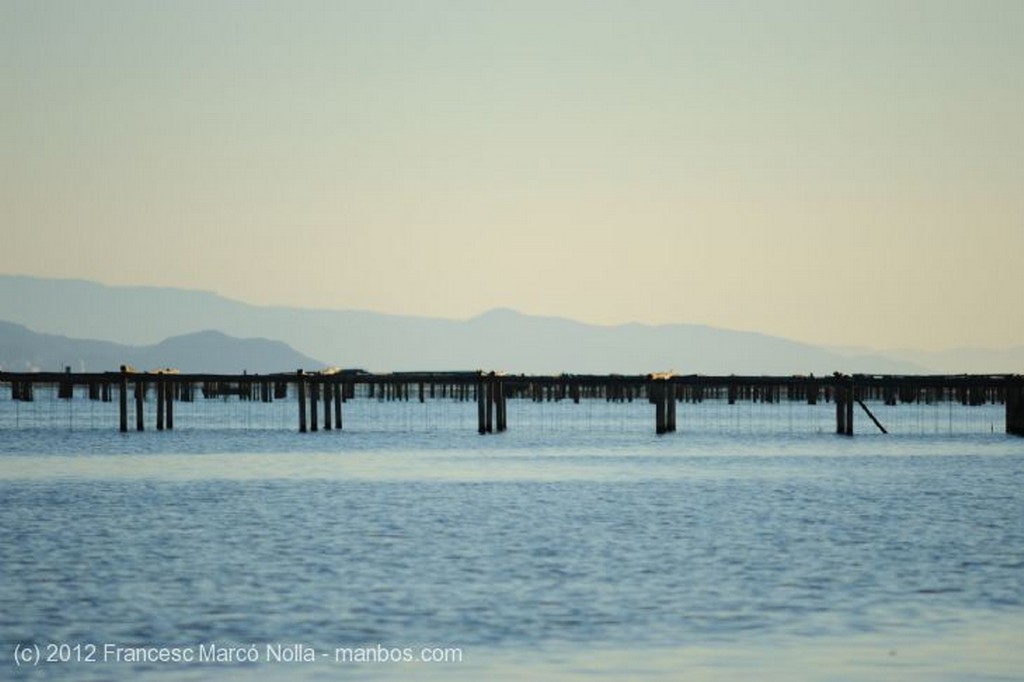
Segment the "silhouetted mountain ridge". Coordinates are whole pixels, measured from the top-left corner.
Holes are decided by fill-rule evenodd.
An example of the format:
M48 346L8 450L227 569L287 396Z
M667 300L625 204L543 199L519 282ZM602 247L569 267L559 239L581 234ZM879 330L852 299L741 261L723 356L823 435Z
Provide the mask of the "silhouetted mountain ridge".
M516 373L642 373L672 369L681 373L724 374L825 374L833 372L894 373L965 372L954 365L935 365L917 360L928 355L905 354L897 357L871 351L835 350L754 332L726 330L698 324L649 325L637 323L609 326L594 325L564 318L527 315L508 308L493 309L464 321L353 310L332 310L252 305L230 300L209 292L147 287L115 287L79 280L62 280L0 275L0 317L45 332L145 346L201 329L216 329L235 338L278 339L302 354L336 366L381 371L468 369L499 369ZM997 357L1004 368L985 371L1024 372L1024 352ZM282 371L298 368L294 361L283 360Z
M176 336L149 346L131 346L104 341L70 338L65 336L37 333L21 325L0 321L0 368L9 371L61 371L67 366L78 372L116 371L123 363L142 370L170 367L193 373L266 373L300 368L319 369L323 364L295 351L282 342L263 339L239 339L211 330Z

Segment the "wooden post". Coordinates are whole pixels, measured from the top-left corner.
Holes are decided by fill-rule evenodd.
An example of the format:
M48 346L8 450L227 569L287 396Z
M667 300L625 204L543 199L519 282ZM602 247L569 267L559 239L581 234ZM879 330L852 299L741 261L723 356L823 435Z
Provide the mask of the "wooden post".
M486 433L486 416L484 382L482 374L478 374L476 386L476 393L478 412L478 433L482 435Z
M1006 395L1005 400L1005 424L1006 433L1011 435L1024 436L1024 382L1019 377L1007 385L1005 391Z
M845 435L849 436L853 436L854 420L854 410L855 388L851 381L846 388L845 407L846 411L845 428L846 428Z
M65 399L70 400L73 396L73 382L71 378L71 370L70 366L65 366L65 372L66 380L59 383L58 388L58 397L61 399Z
M342 428L342 413L343 391L341 383L339 382L334 385L334 416L335 428L340 431Z
M846 432L845 422L846 416L844 400L844 389L839 385L835 385L833 391L833 395L836 411L836 433L843 436Z
M493 433L494 419L494 373L492 372L487 379L485 383L485 402L486 408L485 423L487 433Z
M507 427L506 420L506 401L504 391L504 383L500 378L495 381L497 428L498 433L505 432Z
M320 382L314 378L311 382L309 387L310 403L310 432L318 432L318 403L320 387Z
M884 434L888 434L888 432L885 428L870 410L864 402L860 399L856 399L857 403L869 417L879 430ZM851 419L852 422L852 416Z
M128 431L128 423L127 392L128 387L127 378L127 367L122 364L121 369L119 388L119 404L120 432L125 433Z
M165 411L166 409L165 426L166 430L173 430L174 426L174 415L173 408L177 384L177 380L171 379L166 384Z
M306 384L303 370L299 369L297 372L296 384L297 388L299 413L299 430L301 434L307 432L306 409Z
M665 433L667 429L666 422L666 403L664 397L664 387L661 381L657 380L651 380L648 390L650 398L655 403L656 419L656 434L661 435Z
M666 432L676 432L676 410L677 406L675 386L667 379L664 387L666 406Z
M162 373L158 373L155 381L156 401L156 427L158 431L164 431L164 425L165 382Z
M324 416L323 414L324 430L328 431L332 430L332 412L331 405L333 397L333 385L329 382L325 382L323 386Z
M136 430L140 432L144 431L144 394L146 389L145 384L141 377L137 375L135 381L135 395L136 417Z
M839 435L853 435L853 413L854 391L852 382L849 378L839 377L834 387L834 398L836 409L836 420L837 426L836 433Z

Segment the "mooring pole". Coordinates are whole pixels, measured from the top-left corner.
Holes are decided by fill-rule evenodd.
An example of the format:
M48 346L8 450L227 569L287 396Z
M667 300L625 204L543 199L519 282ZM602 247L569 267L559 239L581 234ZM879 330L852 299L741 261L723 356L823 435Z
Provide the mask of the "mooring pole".
M343 391L341 382L336 382L333 387L334 393L334 417L335 427L338 431L342 429L342 413Z
M676 387L667 378L665 382L666 414L666 432L676 432L676 412L677 408L676 393Z
M332 414L331 405L334 391L333 390L333 385L328 381L323 384L323 391L324 413L323 418L324 426L324 430L328 431L332 430Z
M119 404L120 432L125 433L128 431L128 423L127 392L128 388L127 375L127 367L123 364L120 369L121 370L119 382Z
M155 380L156 400L156 428L159 432L164 430L164 423L165 411L164 407L165 399L165 382L162 372L158 372Z
M495 385L496 416L497 422L497 432L501 433L505 431L507 427L506 420L506 402L504 392L504 382L499 378L495 378Z
M173 430L174 426L174 411L173 407L175 399L176 390L178 386L177 380L171 378L166 384L165 411L166 409L165 426L166 430Z
M485 402L484 379L482 373L478 373L476 384L476 393L478 413L478 433L482 435L487 433L486 424L486 411Z
M649 387L649 391L655 404L656 412L656 434L661 435L667 432L667 425L666 404L664 395L665 391L662 382L658 380L652 380Z
M136 375L135 382L135 395L136 417L136 430L140 432L144 431L144 396L146 389L145 383L139 375Z
M320 382L315 377L310 383L309 389L310 401L310 432L318 432L318 403Z
M485 382L485 408L486 412L485 417L486 433L493 433L494 419L494 387L495 381L494 374L492 371Z
M1006 433L1019 436L1024 436L1024 380L1017 377L1007 384L1005 390L1005 411Z
M307 432L306 413L306 387L304 373L303 369L298 369L296 380L299 414L299 430L301 434Z
M845 435L852 436L854 432L854 415L853 406L856 393L856 389L851 380L847 385L846 390L846 402L845 404L846 412L845 429L846 427Z
M846 416L845 393L845 388L838 380L833 386L833 398L835 403L836 413L836 433L839 435L846 435Z

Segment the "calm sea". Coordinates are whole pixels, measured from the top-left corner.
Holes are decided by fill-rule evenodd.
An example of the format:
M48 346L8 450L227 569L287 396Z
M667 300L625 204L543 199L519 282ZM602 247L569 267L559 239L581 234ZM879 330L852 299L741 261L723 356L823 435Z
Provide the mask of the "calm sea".
M871 406L892 434L884 437L859 413L855 438L836 437L830 405L680 404L678 433L656 438L650 404L509 402L509 433L477 436L475 403L355 401L345 404L345 430L299 435L292 401L264 404L219 400L177 405L175 432L117 433L116 405L54 399L38 391L34 404L0 400L0 679L552 679L1007 680L1024 678L1024 440L1004 435L1001 406Z

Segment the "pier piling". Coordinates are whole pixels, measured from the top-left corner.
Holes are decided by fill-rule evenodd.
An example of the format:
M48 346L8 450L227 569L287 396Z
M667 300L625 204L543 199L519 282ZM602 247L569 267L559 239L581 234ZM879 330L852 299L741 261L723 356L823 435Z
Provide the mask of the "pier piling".
M504 382L499 378L494 379L495 398L496 408L497 432L501 433L507 430L506 415L506 403Z
M478 433L482 435L487 433L486 422L486 411L485 402L484 379L482 374L477 376L476 389L476 394L478 414Z
M177 381L173 379L165 382L165 428L168 430L174 430L174 404L177 385Z
M966 410L989 403L1005 405L1005 433L1024 436L1024 378L1019 375L900 375L764 376L716 376L657 373L645 375L511 375L499 372L407 372L378 375L364 372L284 373L261 376L200 374L179 375L176 369L145 374L123 364L118 372L87 373L53 372L0 372L0 385L9 387L11 400L32 402L36 385L45 387L45 399L71 399L77 385L90 400L111 402L113 390L118 391L117 424L122 434L129 430L129 390L134 390L135 430L144 432L146 392L151 385L155 393L154 420L156 431L174 430L174 402L192 402L196 386L201 387L203 397L252 401L286 397L295 384L300 432L320 429L319 401L323 390L323 430L342 430L342 403L353 398L408 402L413 391L422 403L431 398L461 403L476 398L479 434L502 433L508 429L507 400L531 400L537 403L570 401L574 404L597 400L617 404L645 398L654 406L656 434L676 432L679 407L711 400L773 404L804 401L813 406L821 398L835 403L836 434L853 435L855 402L882 432L886 431L872 401L894 408L903 403L944 404Z
M164 406L166 394L165 393L165 381L162 373L158 373L154 384L156 395L156 428L159 432L164 430L164 425L165 411Z
M134 383L135 387L136 426L136 430L140 432L144 431L144 396L146 389L145 382L137 376Z
M1006 433L1020 436L1024 436L1024 382L1019 378L1015 383L1007 386L1005 393L1005 409Z
M332 431L332 410L333 388L332 383L326 381L323 385L323 395L324 411L323 413L324 431Z
M677 402L676 389L675 385L666 380L666 384L664 388L666 404L666 428L667 432L672 433L676 431L676 418Z
M485 399L485 433L493 433L494 401L494 375L492 372L484 383Z
M306 406L306 384L303 369L297 370L296 382L299 413L299 433L307 433Z
M119 406L120 432L125 433L128 431L128 423L127 392L128 388L127 375L127 367L122 365L120 369L119 392Z
M649 394L655 405L656 427L656 434L661 435L667 432L667 415L666 404L664 394L664 385L660 382L654 379L649 386Z
M334 406L334 418L335 428L340 431L342 428L342 413L343 391L342 385L338 382L333 384L334 398L333 404Z
M318 432L318 402L319 398L320 382L314 378L310 383L309 387L310 409L309 415L310 419L309 427L311 432Z

